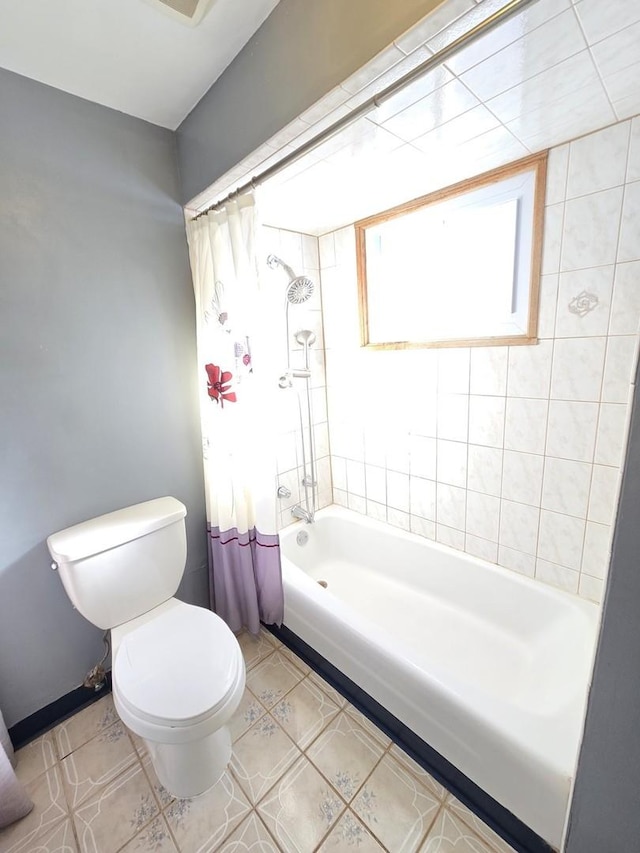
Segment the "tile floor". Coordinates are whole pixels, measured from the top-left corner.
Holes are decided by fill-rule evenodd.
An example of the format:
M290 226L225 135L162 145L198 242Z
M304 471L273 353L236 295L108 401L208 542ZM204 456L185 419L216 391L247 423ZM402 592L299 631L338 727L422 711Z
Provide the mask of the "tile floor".
M121 724L108 695L18 751L18 772L36 805L30 816L0 832L0 853L178 853L221 851L225 853L259 853L328 851L452 853L508 853L512 849L419 767L370 722L270 634L264 632L257 638L242 633L239 638L247 665L247 690L231 725L235 748L229 769L211 792L192 800L175 800L158 782L142 742Z

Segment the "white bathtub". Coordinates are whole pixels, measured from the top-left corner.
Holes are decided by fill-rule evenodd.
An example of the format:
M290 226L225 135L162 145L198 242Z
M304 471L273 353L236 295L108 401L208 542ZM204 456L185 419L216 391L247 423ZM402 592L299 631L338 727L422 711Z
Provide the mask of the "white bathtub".
M281 532L286 626L321 654L479 786L557 849L560 845L582 727L586 693L590 679L598 611L594 605L475 558L336 506L318 512L314 525L295 524ZM308 534L308 542L302 546L295 541L300 532ZM326 590L316 581L327 581Z

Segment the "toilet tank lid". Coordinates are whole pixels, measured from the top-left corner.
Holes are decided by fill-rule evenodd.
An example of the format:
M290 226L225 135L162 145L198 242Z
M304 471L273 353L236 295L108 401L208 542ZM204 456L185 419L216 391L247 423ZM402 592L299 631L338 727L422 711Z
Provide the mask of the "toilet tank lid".
M47 543L51 556L58 562L74 562L100 553L146 535L182 519L186 516L186 507L175 498L169 496L151 500L118 510L80 523L48 536Z

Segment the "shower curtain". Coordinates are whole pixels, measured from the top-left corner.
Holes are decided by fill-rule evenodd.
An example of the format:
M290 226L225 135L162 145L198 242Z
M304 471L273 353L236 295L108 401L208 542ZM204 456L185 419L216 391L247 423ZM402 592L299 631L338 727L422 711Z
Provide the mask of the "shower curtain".
M33 804L15 775L13 768L14 756L13 747L0 711L0 828L4 827L23 817L31 811Z
M208 538L211 607L236 631L246 626L253 634L259 631L260 622L282 624L283 596L275 498L276 472L272 420L276 384L268 381L258 320L262 312L256 254L256 209L253 194L228 203L223 210L213 211L186 224L196 303L197 325L198 384L200 395Z

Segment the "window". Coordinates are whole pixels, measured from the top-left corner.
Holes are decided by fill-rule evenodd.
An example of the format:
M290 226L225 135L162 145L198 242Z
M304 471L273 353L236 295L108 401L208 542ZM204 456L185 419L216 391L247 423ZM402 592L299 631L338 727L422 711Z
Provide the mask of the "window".
M433 346L521 344L536 343L542 224L546 167L545 152L410 202L356 223L356 233L362 345L371 347L394 348Z

